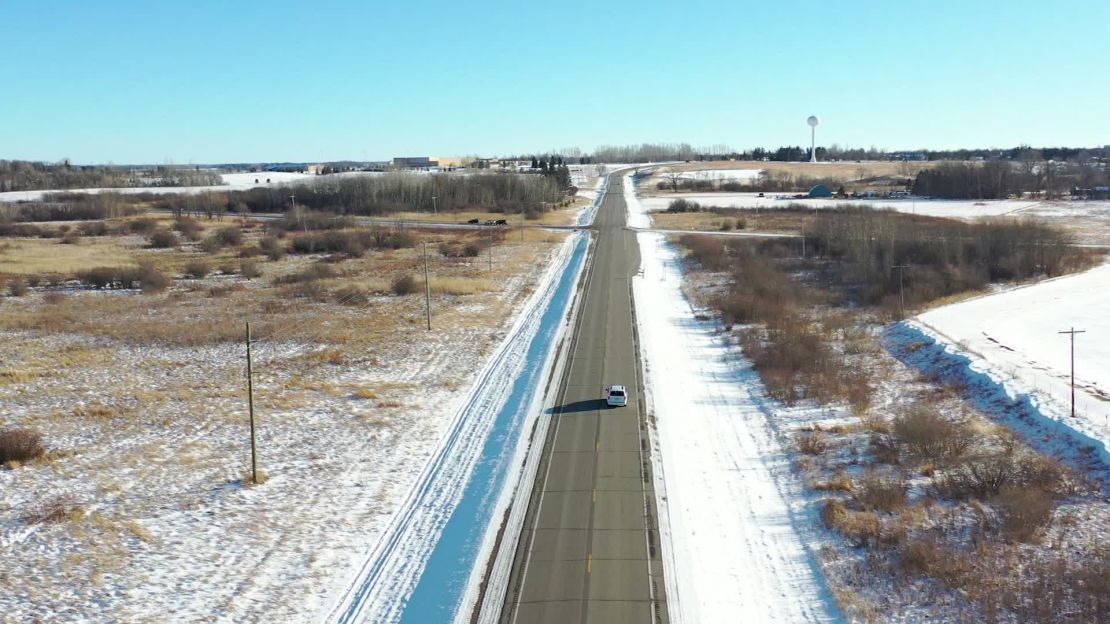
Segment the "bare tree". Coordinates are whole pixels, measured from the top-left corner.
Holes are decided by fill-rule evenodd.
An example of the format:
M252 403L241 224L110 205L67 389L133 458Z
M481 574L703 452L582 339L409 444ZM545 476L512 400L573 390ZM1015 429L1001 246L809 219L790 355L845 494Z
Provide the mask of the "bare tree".
M677 171L669 171L662 174L662 176L667 183L676 194L679 189L679 185L683 178L682 173Z

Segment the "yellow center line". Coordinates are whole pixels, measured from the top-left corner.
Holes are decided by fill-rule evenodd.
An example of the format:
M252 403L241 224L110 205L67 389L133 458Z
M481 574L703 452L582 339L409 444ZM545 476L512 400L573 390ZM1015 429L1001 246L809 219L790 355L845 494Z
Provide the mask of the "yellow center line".
M587 574L590 574L592 570L592 553L588 555L587 560Z
M595 487L592 492L592 498L593 502L596 502L597 500L597 491Z

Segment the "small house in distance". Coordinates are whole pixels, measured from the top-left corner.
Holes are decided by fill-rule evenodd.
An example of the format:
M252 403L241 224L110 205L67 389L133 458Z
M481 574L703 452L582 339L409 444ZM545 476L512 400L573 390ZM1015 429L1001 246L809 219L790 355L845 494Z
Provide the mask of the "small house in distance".
M819 184L812 187L808 192L807 197L812 198L832 198L833 192L825 185Z

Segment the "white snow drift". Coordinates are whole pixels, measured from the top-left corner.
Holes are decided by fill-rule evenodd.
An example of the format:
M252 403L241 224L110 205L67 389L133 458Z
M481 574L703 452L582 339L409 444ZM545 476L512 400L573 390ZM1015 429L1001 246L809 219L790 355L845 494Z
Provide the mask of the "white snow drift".
M725 343L715 322L697 320L681 289L680 276L674 269L681 256L658 233L640 233L642 272L633 283L648 402L655 421L653 450L669 614L672 622L838 622L840 617L805 534L815 520L811 512L790 505L800 489L789 469L789 457L773 424L772 405L766 400L758 376L738 349ZM646 220L631 190L626 193L633 224Z

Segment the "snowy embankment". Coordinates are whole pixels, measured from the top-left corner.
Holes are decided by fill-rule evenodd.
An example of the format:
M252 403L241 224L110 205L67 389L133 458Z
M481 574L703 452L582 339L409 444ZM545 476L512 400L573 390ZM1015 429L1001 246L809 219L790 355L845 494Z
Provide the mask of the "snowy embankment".
M584 226L592 223L603 199L608 186L609 180L608 176L600 176L593 190L582 193L582 195L591 199L591 204L580 211L575 218L575 225L580 226Z
M467 583L473 568L483 566L493 545L486 538L490 526L500 521L509 499L499 495L523 465L524 431L530 431L539 411L532 394L524 392L551 367L552 354L563 327L560 323L585 252L584 234L569 237L494 355L490 359L453 419L452 424L409 495L345 589L342 600L322 616L329 622L388 621L450 621L475 599Z
M750 181L758 178L763 175L764 170L760 169L706 169L702 170L681 171L681 177L685 179L698 180L723 181Z
M817 520L814 510L805 506L800 484L791 472L790 461L772 403L765 397L757 374L736 347L726 343L716 322L697 320L672 267L680 262L680 254L658 233L641 233L638 237L642 258L641 273L633 281L637 324L645 374L644 381L653 428L652 445L669 613L671 622L822 622L842 620L813 550ZM630 184L626 184L630 224L647 222Z
M975 388L979 403L1009 404L1014 427L1025 430L1028 438L1042 438L1050 432L1053 441L1046 450L1067 456L1080 454L1072 460L1084 465L1097 458L1103 466L1088 466L1104 473L1110 465L1110 298L1110 265L1103 265L1089 271L937 308L888 331L888 340L897 356L918 368ZM1058 333L1073 328L1087 332L1076 336L1075 418L1071 416L1070 384L1071 380L1070 336Z

